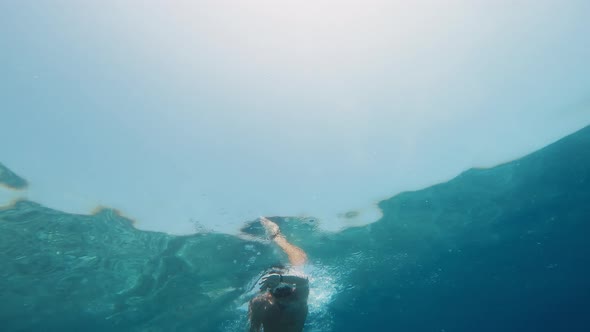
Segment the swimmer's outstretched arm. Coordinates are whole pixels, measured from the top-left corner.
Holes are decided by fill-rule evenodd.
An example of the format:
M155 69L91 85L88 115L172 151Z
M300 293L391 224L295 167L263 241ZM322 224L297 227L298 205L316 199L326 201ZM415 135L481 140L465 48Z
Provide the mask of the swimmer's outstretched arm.
M287 254L290 262L292 266L299 266L304 265L307 261L307 256L305 252L300 248L288 242L286 238L281 233L278 225L265 217L261 217L260 221L273 241Z

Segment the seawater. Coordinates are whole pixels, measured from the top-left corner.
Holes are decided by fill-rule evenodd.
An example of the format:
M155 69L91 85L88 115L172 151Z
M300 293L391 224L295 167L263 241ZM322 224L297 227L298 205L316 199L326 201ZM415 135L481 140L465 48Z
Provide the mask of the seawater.
M304 271L311 277L310 312L304 331L431 331L435 332L474 331L587 331L590 323L590 246L588 241L590 214L590 126L564 139L524 158L489 169L472 169L445 183L418 191L403 193L380 203L384 218L375 223L334 233L323 232L314 219L274 218L290 241L307 251L310 261ZM269 266L287 261L286 256L269 242L256 222L247 223L239 236L204 232L183 236L137 230L130 221L113 210L104 209L93 215L73 215L50 209L30 201L20 201L0 209L0 320L3 331L246 331L247 302L256 292L256 280ZM15 184L14 173L3 171L0 178L5 185Z

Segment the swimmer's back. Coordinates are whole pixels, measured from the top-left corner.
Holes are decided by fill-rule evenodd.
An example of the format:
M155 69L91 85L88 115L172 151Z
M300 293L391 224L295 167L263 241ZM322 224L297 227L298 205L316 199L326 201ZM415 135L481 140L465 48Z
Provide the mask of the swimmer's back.
M251 300L251 310L259 313L261 322L265 332L301 332L308 312L307 299L298 298L295 294L289 301L278 301L271 296L270 293L264 293Z

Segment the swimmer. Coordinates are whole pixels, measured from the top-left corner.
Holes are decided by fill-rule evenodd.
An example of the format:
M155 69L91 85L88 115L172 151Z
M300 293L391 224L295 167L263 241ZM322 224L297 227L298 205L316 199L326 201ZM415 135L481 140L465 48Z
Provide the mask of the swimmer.
M291 273L284 269L275 270L261 279L261 293L250 301L249 308L250 332L260 332L262 327L265 332L302 332L308 312L307 300L309 293L309 285L308 280L303 273L297 271L307 262L307 256L303 250L289 243L281 233L278 225L265 217L261 217L260 222L264 227L268 236L276 244L287 254L290 264L294 269Z

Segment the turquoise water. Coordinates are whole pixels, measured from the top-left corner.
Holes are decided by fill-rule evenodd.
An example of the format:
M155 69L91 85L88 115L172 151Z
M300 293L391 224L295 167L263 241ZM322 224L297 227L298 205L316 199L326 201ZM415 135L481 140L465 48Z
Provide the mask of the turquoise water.
M414 192L407 192L380 202L384 217L376 223L335 233L321 232L315 219L273 218L292 242L306 250L311 261L306 270L311 279L310 310L305 331L587 331L590 320L590 247L588 243L590 206L590 126L560 141L521 159L489 169L472 169L447 182ZM286 257L269 243L255 220L245 226L239 236L202 232L184 237L138 230L115 210L103 209L92 215L73 215L50 209L30 201L20 201L0 211L0 321L4 331L244 331L246 324L246 303L254 293L250 288L265 269L274 264L286 261ZM7 186L25 186L25 175L1 166L0 181Z

